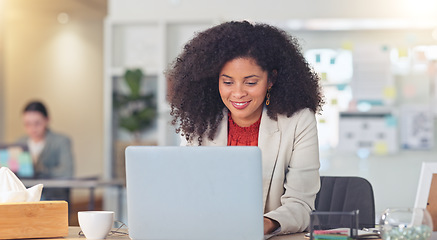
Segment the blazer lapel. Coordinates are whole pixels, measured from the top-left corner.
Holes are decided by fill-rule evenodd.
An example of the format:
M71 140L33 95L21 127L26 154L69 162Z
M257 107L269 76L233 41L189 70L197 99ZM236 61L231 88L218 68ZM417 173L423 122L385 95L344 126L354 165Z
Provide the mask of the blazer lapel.
M277 161L278 152L280 143L280 134L277 121L271 119L267 114L267 109L264 108L261 120L258 141L258 146L261 150L262 154L262 160L263 182L263 205L265 210L266 201L267 197L270 187L274 169Z

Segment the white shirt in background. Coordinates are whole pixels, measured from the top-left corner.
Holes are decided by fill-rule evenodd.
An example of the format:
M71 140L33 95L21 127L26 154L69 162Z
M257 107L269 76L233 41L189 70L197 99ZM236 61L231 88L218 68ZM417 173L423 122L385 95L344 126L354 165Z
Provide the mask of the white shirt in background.
M38 158L42 152L44 148L45 145L45 141L41 141L37 142L33 141L30 139L28 141L29 151L32 157L33 163L36 164Z

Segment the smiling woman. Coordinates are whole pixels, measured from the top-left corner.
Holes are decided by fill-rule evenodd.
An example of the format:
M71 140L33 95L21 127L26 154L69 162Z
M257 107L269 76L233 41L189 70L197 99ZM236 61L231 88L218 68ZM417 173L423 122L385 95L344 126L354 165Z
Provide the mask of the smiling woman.
M268 90L274 84L268 80L268 74L258 66L254 60L250 58L237 58L226 63L221 70L219 81L219 90L222 100L226 107L230 110L233 121L238 125L242 127L247 127L259 120L262 112L264 100Z
M319 78L305 60L295 39L283 31L267 24L254 24L244 22L227 22L201 32L185 45L184 50L166 73L171 88L169 96L174 124L179 124L178 130L187 142L182 144L190 145L219 146L258 146L262 151L264 211L264 233L269 234L299 232L306 230L309 224L309 214L314 208L314 200L320 186L318 144L315 113L319 111L323 103L319 85Z

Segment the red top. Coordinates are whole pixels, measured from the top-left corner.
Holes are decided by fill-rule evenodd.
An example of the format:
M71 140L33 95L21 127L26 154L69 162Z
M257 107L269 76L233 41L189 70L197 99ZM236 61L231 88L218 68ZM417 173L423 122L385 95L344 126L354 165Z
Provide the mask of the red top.
M258 139L260 122L261 120L261 116L260 116L259 120L254 123L248 127L241 127L236 124L233 120L230 113L228 113L228 141L227 145L230 146L258 146Z

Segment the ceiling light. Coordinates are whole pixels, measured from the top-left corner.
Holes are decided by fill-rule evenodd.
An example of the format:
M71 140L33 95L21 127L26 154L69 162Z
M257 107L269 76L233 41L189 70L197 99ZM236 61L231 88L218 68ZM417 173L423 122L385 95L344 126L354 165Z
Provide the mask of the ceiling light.
M69 21L69 15L67 13L63 12L62 12L58 14L57 19L59 23L63 24L67 24Z

